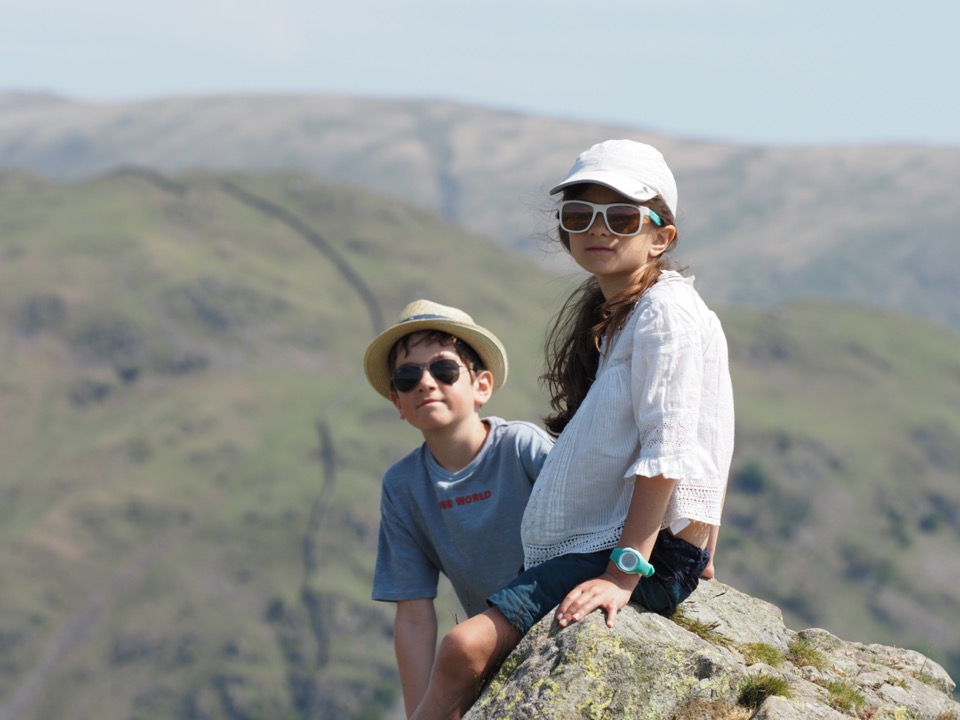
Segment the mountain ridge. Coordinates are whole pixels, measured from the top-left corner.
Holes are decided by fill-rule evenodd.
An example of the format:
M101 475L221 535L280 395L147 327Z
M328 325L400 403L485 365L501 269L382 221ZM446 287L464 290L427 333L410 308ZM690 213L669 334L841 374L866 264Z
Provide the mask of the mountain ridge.
M328 180L369 188L421 206L527 256L537 256L552 223L548 187L564 174L578 153L598 140L623 136L654 144L665 153L680 186L680 257L695 266L716 268L700 289L710 303L773 306L782 302L819 297L908 312L960 329L960 294L949 270L960 262L960 208L954 200L960 187L960 148L917 146L802 147L794 148L730 145L679 138L634 127L573 122L436 101L393 100L326 95L232 96L160 98L126 103L55 102L0 108L0 166L28 169L54 178L79 179L130 163L170 172L201 170L305 171Z

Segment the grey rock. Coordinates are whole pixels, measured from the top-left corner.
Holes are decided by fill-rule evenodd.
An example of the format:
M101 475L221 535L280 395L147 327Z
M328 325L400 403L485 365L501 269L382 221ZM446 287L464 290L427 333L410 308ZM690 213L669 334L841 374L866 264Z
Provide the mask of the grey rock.
M609 718L664 720L824 720L854 717L875 720L960 720L960 706L951 695L956 685L940 665L912 650L845 641L822 629L791 630L785 627L779 608L717 581L704 581L673 618L666 618L631 605L621 611L613 628L608 628L600 611L564 629L549 615L525 637L483 691L464 720Z

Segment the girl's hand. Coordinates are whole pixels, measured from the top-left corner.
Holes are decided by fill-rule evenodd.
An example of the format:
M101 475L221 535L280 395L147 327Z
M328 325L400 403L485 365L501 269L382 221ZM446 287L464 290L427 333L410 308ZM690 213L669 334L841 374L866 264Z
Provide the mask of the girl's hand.
M614 626L617 612L628 603L638 580L638 576L632 576L608 569L603 575L580 584L567 595L558 608L556 620L562 627L566 627L569 623L578 621L598 608L604 608L606 615L606 624L610 627Z

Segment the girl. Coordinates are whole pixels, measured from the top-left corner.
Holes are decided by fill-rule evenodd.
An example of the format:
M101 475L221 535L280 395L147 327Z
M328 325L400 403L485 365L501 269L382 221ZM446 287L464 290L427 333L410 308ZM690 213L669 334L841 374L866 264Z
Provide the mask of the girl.
M548 338L546 382L553 396L546 429L558 438L536 482L522 521L525 572L488 599L491 609L456 626L442 641L425 697L412 718L460 718L472 703L486 678L536 622L556 608L555 619L563 627L600 608L612 628L618 611L632 599L652 611L669 614L694 590L709 561L712 528L718 526L733 447L733 404L725 338L716 315L707 308L688 280L673 269L664 256L676 245L676 183L661 154L653 147L626 139L597 144L580 155L565 179L550 191L563 194L558 210L560 240L576 262L591 275L560 310Z

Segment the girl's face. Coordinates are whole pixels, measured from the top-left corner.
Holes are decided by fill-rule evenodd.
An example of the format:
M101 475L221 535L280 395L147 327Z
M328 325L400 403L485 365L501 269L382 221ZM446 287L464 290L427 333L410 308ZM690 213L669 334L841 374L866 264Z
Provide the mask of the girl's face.
M645 218L638 234L631 236L616 235L608 229L602 216L598 212L593 223L586 231L579 233L569 233L569 252L578 265L596 277L604 296L608 298L629 286L645 265L667 249L677 232L672 224L661 228ZM600 204L617 203L637 204L605 186L590 184L586 190L578 199Z

